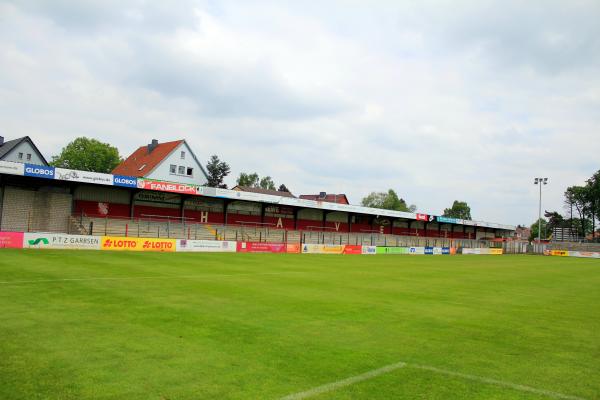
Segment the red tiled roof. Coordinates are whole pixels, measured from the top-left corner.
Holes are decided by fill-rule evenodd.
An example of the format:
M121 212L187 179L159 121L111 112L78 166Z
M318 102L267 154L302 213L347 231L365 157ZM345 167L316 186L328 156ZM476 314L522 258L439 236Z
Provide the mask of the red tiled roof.
M183 140L179 140L170 142L160 143L155 147L151 153L148 152L148 145L140 147L112 171L112 174L139 177L143 177L149 173L180 144L184 142ZM144 164L146 166L139 170Z
M349 204L348 200L345 194L328 194L323 198L321 198L319 194L314 194L316 195L300 195L299 198L302 199L318 201L322 201L343 204Z

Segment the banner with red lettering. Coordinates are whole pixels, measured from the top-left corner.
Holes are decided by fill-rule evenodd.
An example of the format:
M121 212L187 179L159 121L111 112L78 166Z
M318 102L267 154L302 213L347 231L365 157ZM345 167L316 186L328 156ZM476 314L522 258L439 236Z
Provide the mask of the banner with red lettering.
M272 243L250 242L237 242L237 252L265 253L287 253L287 245L284 243Z
M138 178L137 185L139 189L143 189L185 194L190 194L194 195L198 194L198 186L196 185L168 182L158 181Z
M362 246L360 245L345 245L344 247L343 254L362 254Z

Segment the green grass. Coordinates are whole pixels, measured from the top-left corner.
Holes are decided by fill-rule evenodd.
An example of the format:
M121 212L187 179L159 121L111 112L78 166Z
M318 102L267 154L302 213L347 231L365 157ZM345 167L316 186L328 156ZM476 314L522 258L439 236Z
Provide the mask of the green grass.
M423 365L590 399L600 399L600 264L597 260L526 256L371 256L228 254L167 254L69 251L1 250L0 261L0 399L202 399L275 399L402 361L409 366L313 397L317 399L544 399L541 395L416 368Z

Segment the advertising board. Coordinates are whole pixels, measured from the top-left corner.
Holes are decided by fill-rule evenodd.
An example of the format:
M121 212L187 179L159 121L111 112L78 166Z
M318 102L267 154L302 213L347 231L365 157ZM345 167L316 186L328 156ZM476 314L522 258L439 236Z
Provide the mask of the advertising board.
M424 254L427 255L433 255L434 253L434 248L432 247L425 247L424 250Z
M16 175L24 175L24 173L25 165L21 163L10 162L6 161L0 161L0 173Z
M317 244L302 244L302 253L317 254L343 254L345 245L339 245Z
M287 253L287 245L284 243L273 243L251 242L237 242L237 252L241 252L243 253L247 252L254 253Z
M300 253L301 251L301 245L296 243L297 244L287 244L286 248L286 252L289 253Z
M459 220L455 218L446 217L442 216L437 216L436 219L437 222L442 223L455 223L453 224L459 223Z
M168 252L172 252L176 251L176 239L137 238L104 236L101 240L101 249L104 250L129 251L145 251Z
M451 248L447 247L442 247L441 250L442 250L442 254L444 255L448 255L452 254L451 252Z
M126 176L118 175L113 175L113 185L116 186L126 187L133 188L137 188L137 178L135 177Z
M21 232L0 232L0 248L23 248L23 238L24 234Z
M409 250L409 254L414 255L424 255L425 253L425 247L410 247Z
M550 253L553 256L561 256L565 257L570 255L570 252L565 250L551 250Z
M363 248L363 246L361 245L345 245L344 247L343 254L362 254Z
M198 194L198 186L186 184L169 182L158 181L139 178L137 180L137 186L139 189L143 189L185 194L191 194L193 195Z
M427 214L423 214L417 213L415 219L421 221L427 221L429 220L429 216Z
M376 253L376 246L362 246L362 254L365 255L375 255Z
M54 178L59 180L81 182L94 184L113 185L113 175L109 174L86 171L72 170L71 169L55 168Z
M96 236L76 235L49 233L24 233L22 245L23 248L56 249L67 249L90 250L99 250L101 238Z
M569 251L569 256L574 257L593 258L600 258L600 252L580 251ZM1 243L0 246L1 248Z
M236 252L237 245L235 241L224 241L202 240L194 240L178 239L176 245L176 251L179 252Z
M494 255L502 255L503 253L503 249L501 248L490 248L489 250L489 254Z
M377 246L376 249L376 254L408 254L409 252L409 248L407 247L393 247Z
M55 175L55 168L53 167L44 166L31 164L24 164L24 176L28 176L33 177L49 179L54 179Z

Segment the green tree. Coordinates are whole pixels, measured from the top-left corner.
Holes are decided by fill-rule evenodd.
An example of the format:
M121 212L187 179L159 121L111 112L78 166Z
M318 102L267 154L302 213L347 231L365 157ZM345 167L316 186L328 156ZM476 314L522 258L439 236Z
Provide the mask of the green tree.
M259 181L260 179L257 173L248 174L242 172L238 178L237 181L237 185L241 186L250 187L259 187Z
M276 188L275 184L270 176L266 176L261 179L260 178L259 187L263 189L271 190L275 191L277 189Z
M547 225L547 221L543 218L541 218L533 223L530 228L531 233L530 234L529 240L537 240L538 236L538 231L540 227L540 220L541 222L541 238L542 240L547 239L551 233L552 232L548 232Z
M212 155L206 166L208 174L208 181L206 186L218 188L222 188L226 189L227 185L224 183L224 179L230 172L230 166L225 162L220 160L217 155Z
M456 218L466 220L471 220L471 210L467 203L462 201L455 200L451 208L446 208L444 211L443 216L448 217Z
M95 139L91 139L84 137L78 137L64 147L59 155L53 156L50 165L57 167L104 173L110 173L122 161L117 148L107 143L103 143Z
M286 192L290 193L290 190L285 186L287 185L281 184L277 190L277 191L282 192Z
M361 204L366 207L392 210L399 211L413 212L417 209L415 205L407 206L406 201L398 196L393 189L389 189L388 192L372 192L368 195L362 199Z

